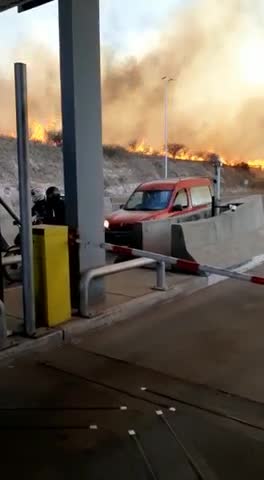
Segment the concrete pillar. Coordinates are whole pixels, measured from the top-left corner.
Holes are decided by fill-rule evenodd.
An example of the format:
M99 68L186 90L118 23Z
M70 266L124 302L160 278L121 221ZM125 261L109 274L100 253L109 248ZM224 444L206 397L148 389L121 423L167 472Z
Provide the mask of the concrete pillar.
M67 224L71 227L78 229L80 236L80 271L103 265L105 261L105 253L99 246L104 240L104 188L101 120L101 94L100 61L99 6L99 0L59 0L60 59L61 65L61 79L64 169L66 209Z

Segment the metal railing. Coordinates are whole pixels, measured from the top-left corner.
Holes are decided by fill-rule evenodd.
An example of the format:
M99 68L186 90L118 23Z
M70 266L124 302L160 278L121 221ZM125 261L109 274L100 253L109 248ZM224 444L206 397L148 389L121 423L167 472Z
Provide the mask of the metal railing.
M20 255L13 255L8 256L3 256L2 259L2 265L3 267L11 265L20 264L22 263L22 256Z
M84 317L90 317L91 315L89 294L91 282L97 278L103 277L125 271L145 266L152 265L156 264L156 285L154 288L158 290L164 291L167 289L166 282L165 262L157 262L153 260L146 258L138 258L131 260L118 263L104 266L89 270L83 273L80 284L80 314Z
M0 204L14 221L18 226L21 226L21 221L20 219L12 208L6 203L2 197L0 197Z
M156 288L160 290L167 290L165 265L173 265L177 267L183 272L195 274L214 274L229 278L252 283L264 286L264 277L253 275L249 275L236 272L231 269L217 267L209 265L201 265L197 262L164 255L152 252L145 251L127 247L114 245L105 243L100 246L104 249L118 255L122 255L130 257L139 257L135 259L112 265L108 265L87 271L83 275L81 279L80 290L80 312L83 317L91 316L89 310L89 289L91 281L96 278L147 265L156 263L157 267L157 284Z

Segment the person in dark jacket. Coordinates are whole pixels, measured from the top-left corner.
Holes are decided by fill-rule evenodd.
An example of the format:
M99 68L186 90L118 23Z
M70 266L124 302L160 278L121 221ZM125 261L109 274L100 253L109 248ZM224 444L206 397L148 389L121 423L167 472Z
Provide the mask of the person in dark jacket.
M32 204L33 204L31 211L32 217L32 224L36 225L45 223L45 222L47 215L47 204L44 191L40 188L33 188L31 191ZM19 231L14 240L14 244L15 246L20 247L21 243L21 235L20 231Z
M33 204L32 211L32 215L33 223L36 224L40 224L45 223L45 221L47 214L47 202L46 200L44 191L40 188L33 188L31 191L32 202Z
M52 225L65 225L65 204L63 199L58 188L54 186L52 186L47 189L46 194L47 215L44 223Z

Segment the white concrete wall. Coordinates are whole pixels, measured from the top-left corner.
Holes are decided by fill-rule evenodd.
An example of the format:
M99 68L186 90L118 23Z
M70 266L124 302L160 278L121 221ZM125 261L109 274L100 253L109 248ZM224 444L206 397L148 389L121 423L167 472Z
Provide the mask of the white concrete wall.
M204 220L193 222L183 223L172 226L172 241L171 250L174 257L194 259L200 263L212 263L223 266L230 265L245 261L255 255L264 253L264 217L263 200L261 195L244 198L244 203L237 208L236 212L226 212L219 216Z
M172 226L181 222L190 222L201 218L201 216L207 216L211 215L211 208L205 208L202 212L192 213L175 217L169 219L153 221L143 222L141 223L142 233L142 249L153 252L160 253L167 255L171 255L171 232Z

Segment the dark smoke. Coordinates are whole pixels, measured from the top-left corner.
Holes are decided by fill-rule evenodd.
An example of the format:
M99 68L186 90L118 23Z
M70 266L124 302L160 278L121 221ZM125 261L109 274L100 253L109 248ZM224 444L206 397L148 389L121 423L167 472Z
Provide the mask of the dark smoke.
M103 84L103 100L104 110L103 125L104 137L107 142L126 144L135 139L143 140L154 145L163 145L163 109L164 87L160 78L165 75L171 76L176 80L169 85L169 140L199 150L218 151L231 160L236 160L264 158L263 126L264 122L264 69L256 68L256 73L247 71L254 68L257 55L261 55L264 45L264 35L258 22L257 8L261 2L257 0L196 0L166 25L166 32L161 34L159 46L140 59L131 58L119 63L108 57Z

